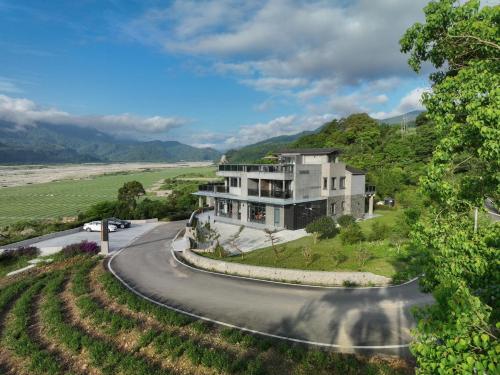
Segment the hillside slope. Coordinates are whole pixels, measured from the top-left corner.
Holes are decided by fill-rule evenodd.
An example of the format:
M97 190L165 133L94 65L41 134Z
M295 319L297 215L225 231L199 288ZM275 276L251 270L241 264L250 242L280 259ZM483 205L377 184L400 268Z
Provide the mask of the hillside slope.
M220 152L210 148L197 148L175 141L149 141L145 142L120 139L96 129L43 123L39 123L33 126L17 127L12 123L0 121L0 163L74 163L102 161L119 162L169 162L214 160L220 157Z

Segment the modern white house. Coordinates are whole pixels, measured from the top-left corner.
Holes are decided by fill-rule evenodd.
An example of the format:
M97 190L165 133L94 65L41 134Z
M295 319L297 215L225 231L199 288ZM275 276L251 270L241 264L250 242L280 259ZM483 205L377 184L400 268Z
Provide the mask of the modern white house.
M295 149L283 150L277 154L277 162L273 164L218 164L217 176L224 177L224 182L201 185L196 193L200 200L200 207L213 205L215 218L218 221L261 228L288 229L302 229L310 222L319 217L327 215L334 217L349 214L357 218L362 218L367 210L370 215L373 211L373 197L375 193L374 187L368 187L365 183L365 172L349 166L339 160L340 150L331 148L320 149Z

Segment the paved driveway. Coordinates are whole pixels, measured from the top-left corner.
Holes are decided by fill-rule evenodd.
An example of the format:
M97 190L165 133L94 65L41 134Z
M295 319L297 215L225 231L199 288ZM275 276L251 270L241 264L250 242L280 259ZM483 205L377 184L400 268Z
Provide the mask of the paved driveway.
M33 245L42 249L42 255L48 255L57 251L62 247L85 240L90 241L100 242L100 232L88 232L82 231L80 232L66 235L34 243ZM145 224L132 224L130 228L124 229L120 229L116 232L109 233L109 238L110 250L113 251L120 249L129 244L137 238L159 225L159 223L147 223Z
M184 223L170 223L160 225L114 256L110 261L110 267L122 281L139 293L157 302L204 318L258 332L331 347L343 351L379 352L403 355L408 355L407 346L410 340L409 329L415 324L410 312L411 306L433 302L431 296L419 292L417 284L413 282L399 287L369 289L353 288L313 288L233 278L194 270L178 263L173 257L170 250L171 240Z

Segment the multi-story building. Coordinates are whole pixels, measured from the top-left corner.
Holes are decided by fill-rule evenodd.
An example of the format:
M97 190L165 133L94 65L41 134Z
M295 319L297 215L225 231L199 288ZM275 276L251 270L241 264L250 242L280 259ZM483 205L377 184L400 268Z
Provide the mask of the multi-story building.
M201 185L195 194L200 197L200 206L208 205L214 207L215 220L259 228L294 229L304 228L312 220L325 215L337 217L347 213L359 219L365 215L365 206L369 206L368 212L372 214L374 189L366 186L364 172L346 165L339 158L340 151L336 149L296 149L284 150L277 153L277 164L219 164L217 175L225 178L223 183Z

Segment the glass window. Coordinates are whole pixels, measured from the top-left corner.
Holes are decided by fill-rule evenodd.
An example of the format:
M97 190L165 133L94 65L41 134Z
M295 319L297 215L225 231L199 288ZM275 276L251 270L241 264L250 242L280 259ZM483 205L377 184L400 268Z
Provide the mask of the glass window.
M238 178L230 178L230 186L233 187L238 187Z
M266 205L262 204L249 203L249 220L253 222L261 223L265 223L266 215Z
M343 213L345 209L345 201L342 201L341 204L341 209Z
M335 211L337 210L336 203L332 203L331 206L331 214L334 215L338 212Z
M340 189L345 189L345 179L347 178L343 177L340 177Z
M323 179L323 189L325 189L326 191L327 187L328 179L325 177Z
M331 190L336 190L336 177L332 177L331 180Z

